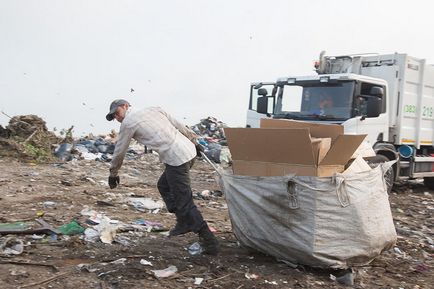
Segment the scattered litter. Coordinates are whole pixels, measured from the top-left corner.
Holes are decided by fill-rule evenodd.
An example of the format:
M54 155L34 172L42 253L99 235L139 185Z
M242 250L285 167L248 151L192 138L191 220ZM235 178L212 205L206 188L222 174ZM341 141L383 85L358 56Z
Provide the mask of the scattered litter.
M428 265L421 263L419 264L417 264L414 268L414 270L420 273L422 273L426 272L430 270L430 267Z
M133 223L133 224L145 226L147 227L147 231L150 232L158 232L167 231L168 229L164 227L161 223L157 222L150 221L141 219L138 220Z
M114 238L114 242L118 243L125 246L129 246L131 241L128 237L119 235L116 235Z
M57 204L56 203L52 201L45 201L47 202L43 202L43 206L44 208L53 207Z
M279 284L275 281L271 281L265 280L264 283L267 284L273 285L277 285Z
M80 212L82 216L87 216L90 218L88 219L91 223L91 225L95 225L100 223L102 218L104 217L104 215L99 213L96 211L91 209L87 206L84 206L84 209ZM87 220L86 222L88 222Z
M84 232L85 237L84 238L85 241L88 242L94 242L98 241L100 234L98 231L92 228L86 228Z
M110 202L106 201L98 200L97 203L97 205L102 206L114 206L114 204Z
M142 212L146 212L148 210L162 209L164 205L161 201L154 201L150 198L138 198L130 197L126 199L127 203L131 205L137 210Z
M63 161L68 161L72 160L71 149L72 151L73 145L68 143L63 143L55 150L54 155Z
M113 220L103 214L91 209L87 206L84 206L84 209L80 212L82 216L86 216L90 217L85 221L90 225L96 225L100 224L103 220L111 224L116 224L120 222L117 220Z
M199 199L208 200L212 198L218 198L223 196L223 192L219 190L209 191L211 190L205 190L201 192L196 192L193 197L196 199Z
M39 240L44 238L46 236L44 235L40 235L34 234L31 236L33 240Z
M253 279L253 280L258 278L259 276L255 274L251 273L247 273L246 272L245 277L250 280Z
M27 271L21 270L11 270L9 271L11 276L27 277L29 276L29 273Z
M199 277L195 277L195 280L194 285L201 285L202 281L203 283L204 278Z
M330 274L330 279L339 283L343 285L349 286L353 286L354 284L354 275L352 269L348 269L346 273L340 276L336 276L332 274Z
M197 255L201 254L204 250L200 244L199 242L196 242L192 244L188 249L189 254L192 255Z
M51 234L50 237L50 242L56 242L57 240L57 234Z
M91 178L87 177L84 179L86 180L92 184L95 185L97 184L97 182Z
M2 240L0 246L0 253L3 255L18 255L24 252L24 245L22 240L14 237L9 237Z
M96 268L92 268L92 265L90 264L78 264L77 267L78 270L83 271L81 270L86 270L87 272L92 273L96 272L100 269Z
M144 259L141 259L140 262L140 264L147 266L153 266L153 264L151 262Z
M125 262L128 260L125 258L122 258L118 259L114 261L110 262L110 264L123 265L125 265Z
M204 197L209 197L210 195L210 190L205 190L201 192L201 196Z
M102 219L101 223L94 227L99 232L100 236L100 239L103 243L110 244L113 242L115 235L116 237L117 226L115 225L110 224L108 220L106 219Z
M68 186L72 186L73 185L71 181L63 180L62 180L59 182L63 185Z
M70 223L62 225L62 226L57 229L63 234L66 235L76 235L81 234L86 230L74 220L70 222Z
M0 230L26 230L30 228L30 224L25 222L16 222L12 223L1 223L0 226Z
M394 252L401 255L404 253L397 247L394 247Z
M160 278L166 278L171 276L175 274L178 270L176 266L175 266L172 265L167 268L162 270L150 270L154 273L155 277Z
M213 228L215 227L209 226L209 228L212 233L216 233L217 231L217 229Z

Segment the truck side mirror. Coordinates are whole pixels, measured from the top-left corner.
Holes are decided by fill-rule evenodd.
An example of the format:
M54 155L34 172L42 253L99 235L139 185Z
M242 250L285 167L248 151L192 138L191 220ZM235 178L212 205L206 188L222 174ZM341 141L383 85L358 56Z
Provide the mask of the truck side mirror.
M367 98L367 117L377 117L380 115L382 107L382 100L380 97L372 96Z
M382 96L383 98L384 92L384 91L382 87L377 86L373 86L370 90L370 95L376 96L381 98Z
M258 91L258 95L265 96L267 96L268 92L267 89L263 88L259 88Z
M257 99L257 112L261 114L267 114L268 112L268 97L266 96L262 96ZM259 94L259 91L258 92Z

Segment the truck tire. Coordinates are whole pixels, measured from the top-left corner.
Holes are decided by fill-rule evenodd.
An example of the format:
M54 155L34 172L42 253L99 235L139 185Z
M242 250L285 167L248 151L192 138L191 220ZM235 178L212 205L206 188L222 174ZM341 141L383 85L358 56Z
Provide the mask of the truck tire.
M392 189L395 179L395 173L393 167L390 167L389 169L384 175L387 187L387 192L390 193ZM376 156L369 159L368 163L371 168L376 168L379 164L384 163L390 161L386 156L382 155L376 155Z
M425 177L424 180L424 185L428 188L432 190L434 190L434 177Z

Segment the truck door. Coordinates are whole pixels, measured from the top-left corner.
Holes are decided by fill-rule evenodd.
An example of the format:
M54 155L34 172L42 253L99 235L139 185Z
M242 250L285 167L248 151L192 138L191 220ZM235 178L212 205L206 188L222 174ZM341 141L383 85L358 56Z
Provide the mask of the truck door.
M359 87L357 88L357 92L355 96L355 102L354 111L356 118L356 124L357 134L367 134L367 140L372 146L379 140L388 141L388 116L386 107L387 103L386 95L387 95L385 86L367 82L359 82ZM371 97L379 97L375 95L371 95L373 87L380 87L383 89L384 93L380 100L382 100L381 113L376 117L368 117L367 107L368 99Z
M261 83L259 84L252 84L250 88L250 97L248 110L247 115L247 121L246 126L248 127L259 128L260 120L262 118L266 118L270 117L273 113L275 104L275 90L273 94L273 89L275 89L275 83ZM257 106L259 97L263 97L267 98L268 105L267 108L267 114L262 114L257 112ZM267 95L260 95L260 93L264 92L264 88L267 92Z

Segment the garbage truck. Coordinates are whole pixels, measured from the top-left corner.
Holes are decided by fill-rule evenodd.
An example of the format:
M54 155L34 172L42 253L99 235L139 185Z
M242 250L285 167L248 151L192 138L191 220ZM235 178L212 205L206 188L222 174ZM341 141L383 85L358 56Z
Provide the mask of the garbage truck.
M316 74L305 76L294 76L284 77L272 82L255 82L250 85L250 98L247 116L247 127L259 127L260 119L265 118L286 119L343 125L345 134L367 134L366 143L373 148L375 156L366 159L371 165L392 160L396 161L393 167L384 175L390 191L395 180L406 178L411 179L423 178L425 186L434 190L434 65L428 65L425 59L416 58L406 54L395 53L391 54L367 54L328 56L323 51L314 66Z

